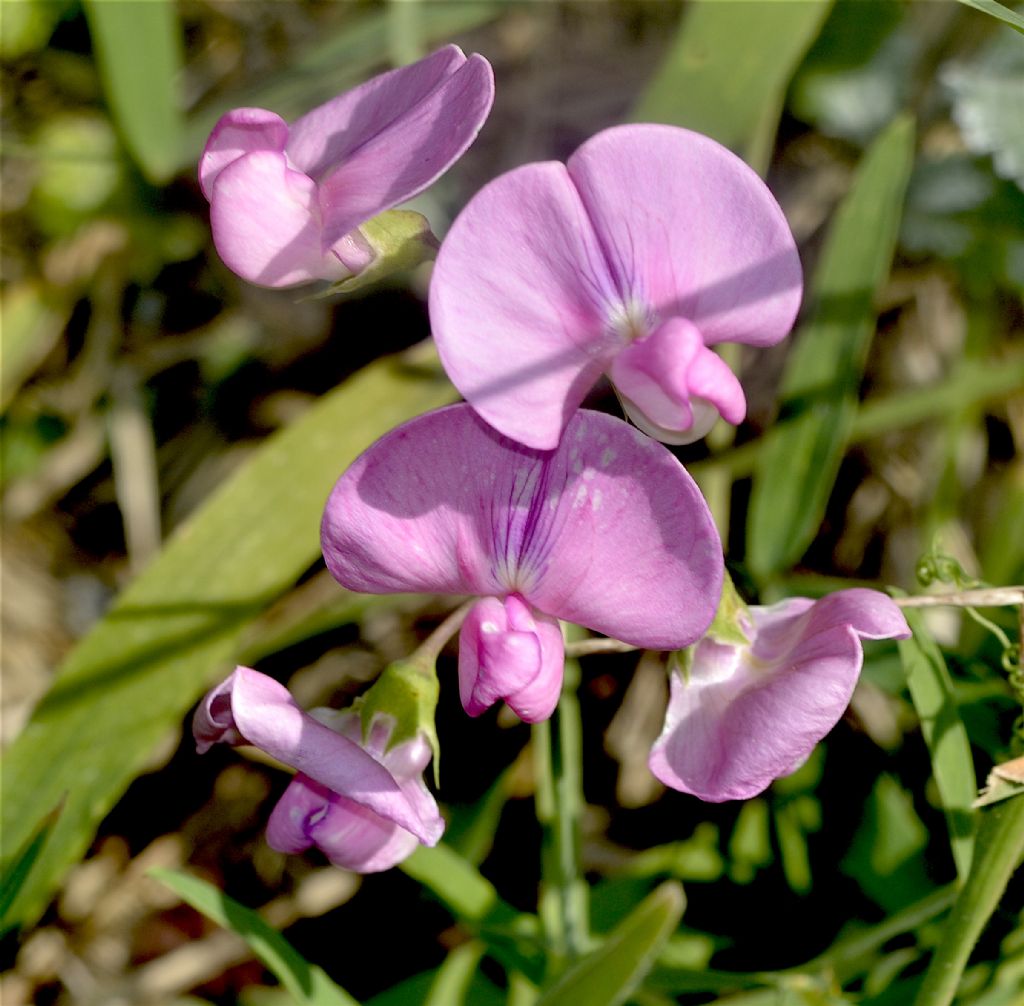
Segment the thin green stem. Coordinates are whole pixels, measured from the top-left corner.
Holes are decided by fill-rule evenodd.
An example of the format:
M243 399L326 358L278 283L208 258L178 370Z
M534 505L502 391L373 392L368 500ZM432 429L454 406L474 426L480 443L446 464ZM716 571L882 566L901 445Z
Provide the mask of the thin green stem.
M915 1006L949 1006L953 1001L971 952L1000 899L1012 874L1019 864L1024 853L1024 798L1018 796L993 805L982 812L982 823L978 833L972 869L954 904L950 917L943 930L943 938L928 969L915 1001Z
M536 812L542 830L540 915L545 933L548 956L548 979L555 977L589 949L589 892L581 869L581 820L584 804L582 785L582 736L579 704L576 692L579 681L579 666L570 659L566 664L565 677L557 711L551 719L533 726L533 752L536 781Z

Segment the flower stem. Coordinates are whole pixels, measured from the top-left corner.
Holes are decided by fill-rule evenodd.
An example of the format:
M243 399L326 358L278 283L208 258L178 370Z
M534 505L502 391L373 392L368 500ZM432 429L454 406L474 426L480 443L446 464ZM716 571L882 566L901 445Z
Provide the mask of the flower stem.
M570 659L566 664L564 681L558 708L552 719L533 725L533 747L536 783L536 810L542 833L540 913L548 947L548 978L556 976L589 949L589 891L581 869L581 818L584 806L582 783L582 741L579 702L576 694L579 682L579 666Z

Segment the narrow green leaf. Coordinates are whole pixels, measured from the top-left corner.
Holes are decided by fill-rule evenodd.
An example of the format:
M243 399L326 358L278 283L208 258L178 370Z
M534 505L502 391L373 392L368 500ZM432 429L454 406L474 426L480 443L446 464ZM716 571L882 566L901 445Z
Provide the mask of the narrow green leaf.
M252 950L254 954L279 980L289 992L298 1006L360 1006L356 1000L333 982L321 968L306 961L283 936L266 923L258 913L242 905L205 881L183 872L161 868L151 870L149 874L168 887L194 908L221 926L239 935Z
M150 182L160 185L170 180L181 162L184 128L177 87L177 79L182 67L182 28L175 4L168 0L138 0L128 3L117 0L84 0L83 4L108 105L127 149Z
M567 970L553 985L541 994L536 1006L620 1006L636 988L654 964L657 955L679 923L685 903L682 885L671 881L661 885L632 911L629 916L613 929L601 946Z
M793 415L771 430L758 451L748 527L748 562L754 574L764 579L783 570L801 556L818 530L857 413L857 392L875 326L873 300L888 275L913 158L914 128L909 118L898 118L869 148L832 225L809 296L811 316L796 334L781 387L782 411Z
M636 106L632 118L636 121L664 122L704 132L742 155L762 174L767 167L787 86L800 62L824 22L833 0L812 0L800 3L724 3L699 0L687 5L678 31L665 59Z
M454 915L487 944L488 953L503 964L507 970L521 972L532 981L539 981L544 965L539 942L539 921L536 916L518 912L500 897L492 884L471 864L445 843L432 848L420 846L398 868L432 892Z
M1024 16L1018 13L995 0L958 0L963 4L981 11L1009 25L1019 32L1024 33Z
M183 528L70 655L31 720L4 756L2 816L3 851L19 848L60 795L68 793L67 804L12 912L21 923L38 916L66 868L83 853L103 816L112 807L163 736L176 725L201 692L236 661L243 630L319 558L319 521L323 504L337 476L369 443L402 421L451 399L453 390L434 368L413 365L409 357L378 360L321 400L296 423L272 437L248 464L238 471Z
M975 855L967 880L958 895L948 922L943 928L941 941L918 993L914 1006L948 1006L955 998L959 982L972 950L1003 894L1011 876L1020 865L1024 852L1024 797L1018 796L982 810Z
M458 1006L465 1003L470 986L485 949L484 945L477 941L470 941L452 950L438 969L427 996L423 1001L423 1006Z
M36 832L30 836L26 843L0 877L0 937L14 925L9 921L8 914L10 909L31 871L42 847L61 812L63 805L62 799L41 822Z
M974 816L971 807L977 791L977 784L968 736L958 713L951 679L940 650L925 628L919 612L905 608L904 613L914 635L898 643L911 697L920 720L948 825L953 856L961 879L966 878L970 869L974 844Z
M71 313L69 306L50 294L38 283L28 281L12 285L4 290L0 302L0 402L0 411L4 411L19 388L52 349L63 330Z

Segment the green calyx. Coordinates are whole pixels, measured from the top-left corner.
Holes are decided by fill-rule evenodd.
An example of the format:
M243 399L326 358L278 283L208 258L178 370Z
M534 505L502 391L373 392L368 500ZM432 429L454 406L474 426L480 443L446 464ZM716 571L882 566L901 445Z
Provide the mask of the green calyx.
M751 625L748 607L738 593L727 571L724 578L722 594L716 614L703 638L709 638L720 644L745 647L750 645L750 639L747 633ZM688 682L693 659L693 652L697 644L671 653L668 663L669 672L678 672L685 682Z
M438 244L427 220L422 214L407 210L388 210L360 225L359 233L373 252L373 260L355 275L344 277L316 297L329 296L340 293L350 293L387 278L392 275L412 269L435 256Z
M388 742L389 749L422 735L429 741L433 755L435 785L438 780L440 750L436 729L435 716L439 693L439 684L433 664L428 665L414 661L396 661L386 667L377 680L356 702L353 707L360 716L364 741L368 739L376 716L385 716L394 723Z
M715 617L707 631L706 636L721 644L741 646L750 646L750 639L748 633L751 623L748 607L738 593L727 571L724 579L721 599Z

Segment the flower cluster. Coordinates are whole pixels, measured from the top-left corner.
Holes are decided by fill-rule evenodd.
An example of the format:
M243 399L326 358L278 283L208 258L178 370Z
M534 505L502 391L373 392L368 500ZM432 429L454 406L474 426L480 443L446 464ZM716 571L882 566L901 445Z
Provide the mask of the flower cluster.
M582 145L567 161L524 165L493 180L468 203L439 249L428 302L441 361L466 402L413 419L370 446L339 479L323 512L322 547L329 572L348 589L378 593L416 591L472 596L461 630L458 672L462 705L474 717L501 699L529 723L550 717L561 692L564 658L562 619L642 648L678 651L665 726L650 755L651 770L665 785L713 801L748 798L798 766L843 714L861 668L861 640L906 636L907 623L888 596L861 589L747 609L730 589L715 523L696 485L664 443L686 443L704 436L720 417L737 424L745 415L744 391L714 346L730 341L765 347L787 336L800 305L800 261L783 213L760 178L736 156L707 137L667 125L627 125L605 130ZM385 74L287 124L272 112L239 108L218 122L199 164L218 250L229 267L253 282L277 287L359 273L371 259L359 227L427 186L467 148L489 112L494 87L487 61L449 46L411 66ZM336 864L365 872L390 867L420 843L436 843L444 824L421 777L435 746L433 702L416 699L425 680L436 686L432 665L425 677L384 675L354 711L302 713L281 684L241 667L200 706L193 726L200 751L217 741L255 745L298 772L270 819L268 840L281 851L296 852L315 844ZM580 407L589 389L603 374L610 380L634 425Z

